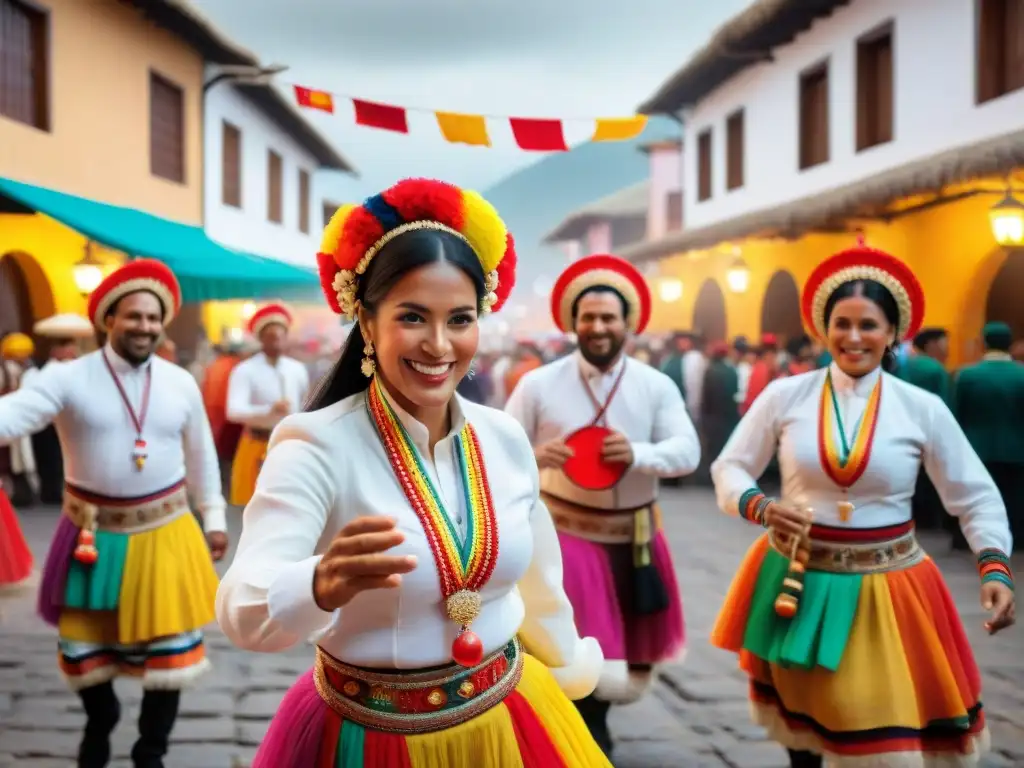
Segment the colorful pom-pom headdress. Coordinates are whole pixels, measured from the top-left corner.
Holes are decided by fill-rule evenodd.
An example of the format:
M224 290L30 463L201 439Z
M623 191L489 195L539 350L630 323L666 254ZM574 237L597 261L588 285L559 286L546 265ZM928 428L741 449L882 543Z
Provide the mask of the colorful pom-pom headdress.
M565 334L573 331L572 309L579 296L588 289L603 287L611 288L620 294L627 304L626 322L630 331L639 334L643 332L650 318L652 301L649 287L643 275L629 262L619 257L607 254L595 254L574 261L558 278L552 291L551 302L552 317L557 327Z
M326 227L317 259L323 291L331 308L351 320L356 316L358 285L373 259L389 242L407 232L426 229L448 232L466 242L476 254L484 271L487 294L480 306L481 314L499 310L508 298L515 281L516 257L513 238L494 208L477 193L440 181L425 179L407 179L368 199L361 205L347 205L338 209Z
M917 278L908 266L890 254L866 245L862 236L855 247L836 254L819 264L805 283L801 301L801 308L804 324L817 338L824 340L827 336L825 308L832 294L844 283L860 280L870 280L880 283L891 293L898 307L899 315L896 338L897 343L913 337L920 329L924 318L925 302L924 293Z

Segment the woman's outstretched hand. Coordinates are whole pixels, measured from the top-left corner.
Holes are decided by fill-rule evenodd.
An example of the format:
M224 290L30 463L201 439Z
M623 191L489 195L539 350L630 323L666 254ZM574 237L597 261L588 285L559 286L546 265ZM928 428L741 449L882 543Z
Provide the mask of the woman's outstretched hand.
M404 541L404 534L395 528L397 521L391 517L363 516L350 521L335 537L316 568L313 583L314 600L322 610L330 612L347 604L359 593L366 590L396 588L401 582L401 575L415 570L417 563L416 556L398 556L384 554Z

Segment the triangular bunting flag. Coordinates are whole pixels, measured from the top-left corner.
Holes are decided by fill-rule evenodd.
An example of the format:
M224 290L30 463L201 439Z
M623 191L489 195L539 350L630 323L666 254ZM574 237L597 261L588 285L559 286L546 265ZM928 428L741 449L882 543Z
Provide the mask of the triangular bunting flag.
M436 117L440 130L447 141L453 143L459 143L476 146L490 146L491 144L486 125L486 119L480 115L463 114L446 112L435 112Z
M509 118L510 123L517 145L522 149L528 151L567 151L568 147L565 140L561 121L553 119L543 119Z
M370 127L402 133L408 133L407 116L404 108L357 99L353 99L357 124Z
M629 118L600 118L596 120L595 131L591 140L595 142L631 140L641 134L648 121L648 117L644 115L637 115Z

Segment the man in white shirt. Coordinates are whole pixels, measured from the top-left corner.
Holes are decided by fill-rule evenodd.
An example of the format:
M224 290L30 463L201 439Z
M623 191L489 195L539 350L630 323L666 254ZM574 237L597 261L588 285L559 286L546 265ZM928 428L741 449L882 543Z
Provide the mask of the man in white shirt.
M198 387L186 371L153 355L161 332L179 310L182 296L174 275L161 263L140 258L108 276L90 297L89 315L95 327L108 337L105 347L71 362L46 367L27 387L0 399L0 446L54 422L64 450L66 479L63 514L50 547L40 590L39 609L44 619L58 626L59 666L69 686L80 695L87 718L78 758L79 768L101 768L111 760L110 736L121 714L112 682L121 673L141 678L144 693L139 720L139 737L130 754L136 768L161 768L178 710L180 691L209 669L201 627L213 619L218 579L210 558L221 559L228 545L216 451ZM189 507L188 495L196 501L206 529L206 539Z
M650 293L644 278L631 264L614 256L598 255L575 261L556 282L552 298L554 321L563 333L576 332L579 351L526 374L509 399L505 410L520 422L530 438L541 473L541 491L558 531L565 568L564 582L581 636L596 636L604 651L605 669L595 694L576 703L596 740L610 753L607 713L611 702L635 701L644 694L652 680L653 665L679 655L686 643L681 601L656 502L660 479L692 473L700 461L700 444L679 390L668 376L623 354L628 335L642 333L650 315Z
M42 367L27 369L22 377L22 387L28 387L48 368L79 358L81 341L94 337L93 325L85 318L76 314L60 314L38 321L33 327L33 335L48 340L48 359ZM30 437L39 483L39 502L45 505L61 505L63 498L64 477L62 451L55 427L51 424Z
M309 389L309 375L305 364L284 354L294 315L283 304L273 303L260 308L249 321L249 333L261 344L261 351L238 365L231 372L228 388L227 419L244 427L232 465L230 501L232 505L245 506L252 497L273 428L287 415L301 410Z

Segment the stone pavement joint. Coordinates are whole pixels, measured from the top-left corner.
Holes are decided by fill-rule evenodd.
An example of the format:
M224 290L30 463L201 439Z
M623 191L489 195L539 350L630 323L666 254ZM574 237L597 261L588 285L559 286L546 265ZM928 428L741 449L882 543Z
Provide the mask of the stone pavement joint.
M711 647L707 638L739 560L760 532L754 526L716 511L711 491L693 488L667 489L663 499L664 520L686 609L688 647L685 662L662 665L652 694L640 702L612 709L611 725L616 741L614 761L617 768L782 768L788 764L784 750L767 739L764 730L750 722L745 676L738 670L736 656ZM312 649L301 646L280 654L251 654L234 649L216 626L210 626L206 645L215 669L184 695L166 768L244 768L249 765L284 692L312 664ZM84 719L77 698L68 691L56 668L54 631L35 616L33 594L0 602L0 768L65 768L72 765ZM982 764L986 768L1024 766L1024 658L1019 630L1013 629L991 638L983 631L976 570L970 556L950 554L943 538L925 533L921 539L946 576L983 670L985 703L995 752ZM137 683L126 679L115 684L124 709L113 740L115 759L110 768L130 768L128 756L135 737L141 691ZM42 563L58 515L53 509L22 512L21 519L38 564ZM230 513L234 540L238 537L239 514Z

